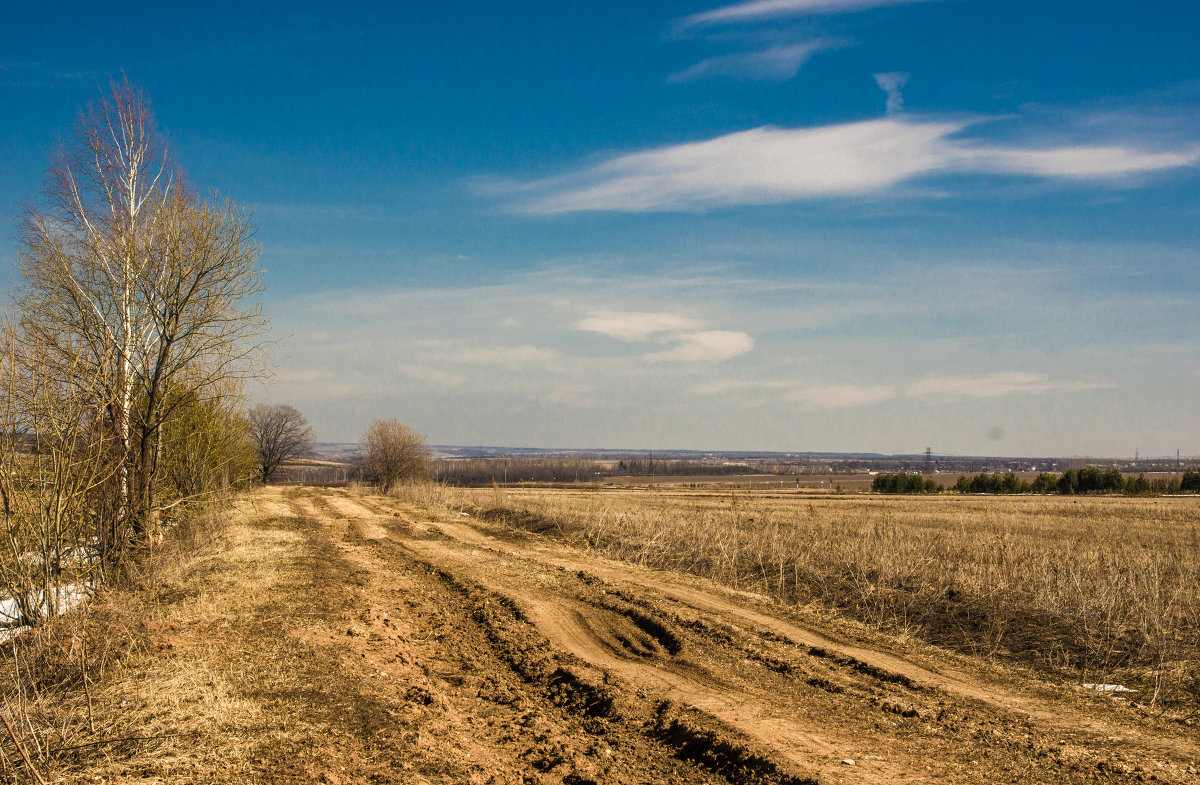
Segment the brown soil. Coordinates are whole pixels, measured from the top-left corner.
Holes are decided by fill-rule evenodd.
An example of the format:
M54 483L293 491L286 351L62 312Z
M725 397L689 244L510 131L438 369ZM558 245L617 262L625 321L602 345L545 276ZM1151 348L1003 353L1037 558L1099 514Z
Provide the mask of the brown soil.
M1042 681L771 604L763 598L683 576L617 563L458 513L431 513L397 500L330 489L270 488L246 500L221 549L179 587L158 598L141 640L93 689L106 738L141 738L86 747L64 758L59 780L141 782L649 783L930 783L1143 781L1196 782L1200 749L1195 726L1148 717L1110 698Z

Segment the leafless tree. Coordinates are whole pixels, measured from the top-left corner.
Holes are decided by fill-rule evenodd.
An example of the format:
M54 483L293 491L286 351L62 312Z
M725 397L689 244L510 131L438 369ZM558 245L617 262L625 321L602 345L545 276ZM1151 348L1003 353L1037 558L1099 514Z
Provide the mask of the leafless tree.
M171 159L143 93L126 83L114 83L108 93L81 114L72 140L49 168L44 208L29 207L21 226L20 283L15 299L21 331L44 348L49 363L74 376L103 381L102 400L118 463L119 511L111 539L138 538L154 515L161 428L173 414L170 403L186 388L203 397L224 395L231 380L261 373L264 320L256 300L261 284L250 216L233 204L203 200L187 187Z
M252 440L257 450L260 476L263 482L267 482L283 462L306 455L312 448L315 436L302 414L292 406L260 404L251 409L248 414Z
M48 362L42 346L27 340L8 324L0 325L0 599L11 598L18 611L9 618L0 613L0 624L34 624L78 598L85 585L93 582L104 565L93 558L94 518L101 513L93 503L97 490L110 481L116 469L98 424L105 415L103 409L95 406L95 394L80 394L88 379L62 375L62 369Z
M365 466L367 472L378 483L385 494L400 480L423 476L427 471L430 455L424 436L394 418L373 420L362 438Z

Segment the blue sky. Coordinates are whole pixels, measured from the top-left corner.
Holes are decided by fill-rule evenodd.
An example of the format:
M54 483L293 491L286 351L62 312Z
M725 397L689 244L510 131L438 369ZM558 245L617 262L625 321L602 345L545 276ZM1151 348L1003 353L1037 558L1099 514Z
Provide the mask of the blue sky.
M255 397L298 406L325 441L354 441L374 416L399 416L441 443L534 446L798 450L1074 455L1199 454L1200 295L1200 11L1186 2L1041 2L974 0L752 0L745 2L280 4L123 4L120 15L91 2L9 8L0 35L0 204L7 213L38 194L47 158L79 109L120 72L147 90L173 151L194 183L254 206L268 287L264 300L281 347L275 382ZM11 271L16 255L14 223L0 221L0 265Z

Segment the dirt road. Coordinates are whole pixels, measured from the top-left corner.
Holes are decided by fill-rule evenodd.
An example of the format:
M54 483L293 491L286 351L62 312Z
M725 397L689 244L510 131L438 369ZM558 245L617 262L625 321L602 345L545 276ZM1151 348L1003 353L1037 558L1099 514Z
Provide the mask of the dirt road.
M1140 781L1193 782L1200 753L1195 727L1158 721L1081 688L1056 687L922 647L884 639L839 623L795 614L758 597L683 576L624 565L455 512L432 513L393 499L311 488L268 489L244 502L242 540L275 542L272 559L297 567L263 579L259 604L245 607L242 627L226 631L227 647L257 647L263 663L246 663L229 689L254 702L255 721L228 733L252 747L236 778L209 762L204 779L478 783L935 783ZM308 686L263 686L282 669ZM243 741L275 725L270 740ZM286 733L284 727L309 727L307 734Z

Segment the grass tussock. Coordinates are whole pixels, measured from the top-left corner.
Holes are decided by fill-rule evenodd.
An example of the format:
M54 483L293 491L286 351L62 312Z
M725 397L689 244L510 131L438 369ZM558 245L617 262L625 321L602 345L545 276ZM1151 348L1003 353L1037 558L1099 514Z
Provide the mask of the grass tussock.
M612 493L493 489L457 492L451 502L526 529L557 536L617 558L653 567L685 571L796 603L833 608L873 625L969 653L1035 665L1086 682L1119 681L1137 686L1145 704L1191 712L1200 711L1200 505L1194 499L1054 498L947 498L911 499L653 490Z

